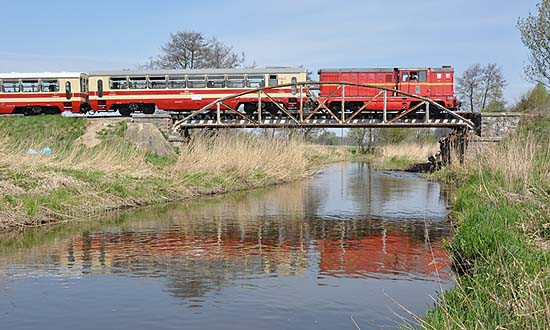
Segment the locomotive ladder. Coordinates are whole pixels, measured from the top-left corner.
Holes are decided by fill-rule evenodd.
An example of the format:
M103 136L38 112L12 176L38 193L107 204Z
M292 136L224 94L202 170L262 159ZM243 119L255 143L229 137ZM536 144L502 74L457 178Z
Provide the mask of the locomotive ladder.
M475 129L474 123L460 114L450 110L429 98L394 89L368 84L360 84L345 82L322 82L306 81L248 90L231 96L220 98L176 121L173 126L173 130L177 131L190 128L270 128L283 127L287 128L296 127L368 127L372 128L395 127L439 127ZM346 87L375 90L376 95L363 98L362 105L356 108L347 107L345 102L351 98L346 96ZM282 88L291 88L299 104L298 110L290 110L279 104L271 94ZM391 111L387 109L388 95L412 98L416 103L409 108L396 111ZM253 114L227 105L229 100L235 100L244 97L254 99L257 106ZM336 88L326 97L315 96L314 90L319 90L321 86L330 86ZM382 102L383 106L380 111L367 110L368 106L374 101ZM278 115L274 116L263 108L268 103L278 111ZM341 101L337 107L331 107L326 104L330 100L334 105L334 100Z

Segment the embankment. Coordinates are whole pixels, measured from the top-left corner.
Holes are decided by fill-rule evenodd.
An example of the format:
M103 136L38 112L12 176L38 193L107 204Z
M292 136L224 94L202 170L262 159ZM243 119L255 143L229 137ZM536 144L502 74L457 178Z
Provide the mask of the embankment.
M172 156L161 157L145 151L131 143L125 137L127 126L125 121L119 121L106 125L97 132L94 143L85 143L88 138L85 133L90 123L86 119L66 118L55 116L0 118L0 222L0 232L21 230L63 222L103 217L105 213L120 209L184 199L199 195L220 193L253 188L300 179L315 171L324 163L343 159L347 156L346 152L337 148L331 148L308 146L298 140L267 139L248 134L221 132L214 136L196 136ZM51 149L51 154L41 154L45 147Z
M419 321L421 328L432 329L546 329L550 323L550 160L550 119L537 117L521 125L517 132L495 146L467 159L465 166L446 169L436 174L437 178L459 187L452 208L451 216L456 228L454 236L447 246L458 276L455 288L438 297L435 308Z

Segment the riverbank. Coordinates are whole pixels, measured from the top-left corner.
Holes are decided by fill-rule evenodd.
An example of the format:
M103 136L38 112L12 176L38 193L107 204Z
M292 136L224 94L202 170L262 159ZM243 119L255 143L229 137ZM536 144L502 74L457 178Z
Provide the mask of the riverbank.
M467 159L465 166L449 168L433 175L438 179L459 187L452 207L451 218L456 228L453 239L447 244L458 276L456 287L437 298L435 309L429 312L423 320L419 320L419 325L426 329L494 329L498 328L515 329L544 329L550 324L550 143L550 118L537 117L522 125L517 132L497 145Z
M159 156L147 152L131 143L125 138L126 122L122 121L111 124L98 131L96 143L86 145L83 141L89 122L85 119L54 116L0 118L0 232L18 231L81 219L96 219L116 210L181 200L201 195L207 195L254 188L297 180L313 173L324 164L349 158L345 150L339 148L308 146L298 140L267 139L248 134L220 133L215 136L196 136L173 156Z
M374 152L363 155L356 153L354 155L354 159L368 161L376 170L418 172L422 169L428 166L428 158L438 152L439 146L437 142L415 141L407 141L399 143L383 145L376 148Z

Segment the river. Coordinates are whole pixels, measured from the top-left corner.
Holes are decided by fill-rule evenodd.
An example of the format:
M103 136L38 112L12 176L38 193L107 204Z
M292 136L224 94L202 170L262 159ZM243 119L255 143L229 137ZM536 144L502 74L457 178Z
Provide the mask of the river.
M373 171L366 162L332 164L319 174L305 181L271 188L143 209L95 224L72 225L26 239L18 246L0 245L0 329L343 329L398 328L406 320L412 320L410 313L422 316L432 304L437 292L453 286L454 280L442 242L449 234L446 193L441 185L408 173Z

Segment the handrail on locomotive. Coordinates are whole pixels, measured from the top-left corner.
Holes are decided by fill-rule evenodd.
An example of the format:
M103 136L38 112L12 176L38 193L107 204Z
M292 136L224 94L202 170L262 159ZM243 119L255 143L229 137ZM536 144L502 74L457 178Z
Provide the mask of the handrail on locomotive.
M251 89L232 95L219 98L179 120L174 123L172 130L176 131L186 128L217 127L358 127L390 127L394 126L417 127L464 127L471 130L475 129L475 123L429 98L400 90L376 85L345 82L330 82L304 81ZM345 90L347 86L379 90L374 96L365 98L364 104L357 109L346 109L346 97ZM268 92L289 87L298 94L299 104L298 112L294 114L276 101ZM256 118L248 114L228 105L226 101L239 98L250 94L256 94L257 100ZM401 95L421 101L410 108L391 112L393 116L388 119L387 101L388 93L395 96ZM370 104L380 97L384 98L382 111L373 111L383 117L377 120L353 120ZM262 97L276 107L280 112L279 120L263 120ZM337 86L329 96L317 96L311 91L324 85L329 86ZM455 119L453 120L438 119L430 115L430 107L438 108L439 112ZM214 112L216 116L214 120L192 122L194 118L201 114ZM326 104L327 100L340 98L341 103L339 111L332 111ZM424 105L423 121L411 120L403 120L406 116L423 109ZM228 111L243 119L238 121L232 120L222 120L222 110L224 114ZM313 116L322 110L326 111L327 119L322 121L312 120ZM304 102L304 94L308 100L314 102ZM306 109L306 103L314 105ZM334 96L337 91L342 93L338 96ZM370 109L368 113L374 113Z

